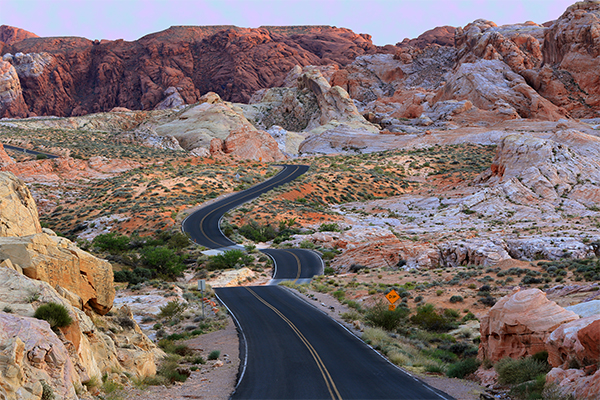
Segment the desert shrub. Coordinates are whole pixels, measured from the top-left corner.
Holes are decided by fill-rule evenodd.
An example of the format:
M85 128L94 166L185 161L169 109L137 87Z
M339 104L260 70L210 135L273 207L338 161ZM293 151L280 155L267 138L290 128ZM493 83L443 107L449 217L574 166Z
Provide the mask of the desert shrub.
M323 223L319 228L319 232L337 232L341 231L339 225L336 223Z
M324 275L334 275L335 273L335 269L330 267L325 267L324 270Z
M110 232L112 233L101 234L95 237L92 242L94 246L102 251L106 251L113 254L122 252L128 249L130 242L130 238L117 232Z
M34 318L41 319L47 321L50 325L52 329L69 326L73 321L66 307L60 304L51 302L40 306L37 308L34 314Z
M185 311L187 307L184 303L180 303L176 300L174 300L169 302L165 305L159 308L160 310L158 317L163 318L171 319L179 315Z
M45 154L36 154L36 160L41 160L48 159L48 156Z
M137 267L132 270L123 270L114 272L114 282L127 282L132 285L136 285L147 281L153 278L154 274L152 270L145 268L141 267Z
M163 242L168 248L178 250L184 249L190 245L190 239L189 234L176 230L171 231L165 231L161 232L158 236L159 240Z
M214 350L210 352L208 356L208 360L216 360L218 359L220 355L220 351L218 350Z
M497 362L494 367L498 375L499 382L503 384L518 384L535 379L538 375L547 373L549 369L547 364L531 357L518 359L505 358Z
M40 382L42 386L42 394L41 399L44 400L53 400L55 399L55 395L53 389L46 381L42 380Z
M238 268L245 265L250 263L254 260L252 256L248 255L241 250L234 249L225 252L222 254L211 257L207 265L207 269L212 271L214 270L225 269Z
M277 237L278 233L274 227L269 224L262 225L255 221L251 220L246 224L242 226L238 229L239 234L255 242L266 242L274 239Z
M496 304L496 299L493 297L489 295L486 296L479 299L479 302L490 307L491 307Z
M419 326L423 329L436 332L444 332L449 330L455 328L456 324L449 317L437 312L432 304L426 304L417 308L417 313L411 317L411 322Z
M135 321L130 318L126 316L121 317L117 318L117 322L122 328L127 329L134 329L136 325Z
M479 367L480 363L476 358L467 358L451 365L448 369L447 376L451 378L458 378L462 379L466 376L470 374L475 372Z
M174 277L180 275L185 268L184 262L184 256L178 255L174 250L167 247L159 246L155 247L147 247L142 250L142 262L146 265L157 271L158 274Z
M452 303L463 302L463 297L459 295L454 295L450 297L449 302Z
M189 370L180 367L176 360L168 358L162 362L157 371L157 374L164 378L168 383L181 382L185 382L190 375Z
M392 311L389 310L387 305L382 302L379 302L371 308L366 311L365 318L366 322L375 327L379 327L389 331L392 331L397 329L403 321L405 321L410 312L409 308L399 307Z

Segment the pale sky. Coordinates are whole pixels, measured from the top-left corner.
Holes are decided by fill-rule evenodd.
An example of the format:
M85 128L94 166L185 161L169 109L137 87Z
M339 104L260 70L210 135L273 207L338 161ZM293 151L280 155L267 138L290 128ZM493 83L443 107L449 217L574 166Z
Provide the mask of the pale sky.
M499 25L529 21L541 23L558 18L575 0L0 0L0 25L11 25L27 30L41 36L79 36L91 39L116 39L135 40L147 34L160 31L174 25L234 25L242 27L254 28L264 25L328 25L352 29L356 33L369 33L377 45L394 44L406 38L413 38L430 29L441 25L461 26L480 18L491 20Z

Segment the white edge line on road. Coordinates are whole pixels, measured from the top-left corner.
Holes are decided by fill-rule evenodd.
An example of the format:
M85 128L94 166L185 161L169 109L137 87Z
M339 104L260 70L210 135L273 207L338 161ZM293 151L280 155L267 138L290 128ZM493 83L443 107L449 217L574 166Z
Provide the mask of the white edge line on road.
M325 311L317 307L306 299L305 296L301 296L301 294L285 286L279 285L280 286L287 291L326 316L336 323L369 348L389 364L395 368L406 374L416 381L422 384L429 390L434 393L442 399L447 400L451 400L452 398L445 397L432 388L430 385L414 376L409 372L405 370L393 363L387 358L376 350L370 345L368 344L360 337L330 315Z
M229 308L223 300L218 296L215 291L215 295L221 304L227 309L229 313L233 318L237 327L243 338L245 352L244 350L244 359L243 368L237 383L234 389L234 391L231 395L235 392L240 384L245 374L247 366L248 356L248 343L244 332L242 326L237 318L233 312Z
M275 258L271 255L261 250L260 252L270 257L273 262L274 265L273 272L271 279L267 284L268 285L275 285L271 282L273 282L277 272L277 264Z

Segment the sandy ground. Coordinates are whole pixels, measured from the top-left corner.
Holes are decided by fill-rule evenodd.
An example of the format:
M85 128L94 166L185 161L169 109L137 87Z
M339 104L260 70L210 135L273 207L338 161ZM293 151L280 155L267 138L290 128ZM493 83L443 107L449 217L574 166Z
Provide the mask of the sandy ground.
M207 361L206 365L201 365L200 371L193 371L187 381L170 387L158 386L151 386L144 390L130 388L126 392L124 398L131 399L164 400L213 399L228 399L232 393L236 384L239 365L239 345L237 331L230 317L226 329L191 338L185 342L189 347L197 351L206 359L208 354L214 350L221 350L221 355L218 361ZM218 366L221 361L223 365Z

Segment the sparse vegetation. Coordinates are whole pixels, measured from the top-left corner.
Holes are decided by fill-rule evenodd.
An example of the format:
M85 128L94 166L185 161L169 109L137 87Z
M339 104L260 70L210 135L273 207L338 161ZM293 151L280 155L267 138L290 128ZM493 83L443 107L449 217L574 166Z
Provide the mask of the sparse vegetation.
M34 314L34 318L41 319L47 321L52 329L60 328L69 326L73 321L66 307L57 303L52 302L41 305L37 308Z

